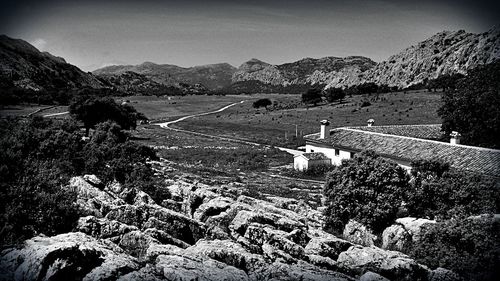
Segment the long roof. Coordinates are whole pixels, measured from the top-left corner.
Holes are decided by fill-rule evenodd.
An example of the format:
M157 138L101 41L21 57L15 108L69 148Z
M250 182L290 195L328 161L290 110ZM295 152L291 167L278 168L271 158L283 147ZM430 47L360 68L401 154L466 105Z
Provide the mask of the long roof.
M320 152L312 152L308 153L303 153L295 156L295 157L299 157L302 156L309 160L330 160L326 155Z
M376 127L364 127L367 128L375 128L370 131L357 128L344 127L331 130L329 136L324 139L320 139L320 134L318 133L305 136L306 141L310 143L321 143L330 145L336 148L342 148L355 151L372 150L383 157L406 161L410 162L418 159L431 160L439 160L447 162L453 167L499 178L500 176L500 150L491 149L462 145L458 145L426 139L376 132Z

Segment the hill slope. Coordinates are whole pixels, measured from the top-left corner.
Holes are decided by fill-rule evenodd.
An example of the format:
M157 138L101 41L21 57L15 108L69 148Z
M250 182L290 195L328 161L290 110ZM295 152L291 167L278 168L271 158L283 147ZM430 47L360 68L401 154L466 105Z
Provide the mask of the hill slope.
M465 74L471 69L483 64L491 63L500 57L500 28L495 28L484 33L478 34L468 33L462 30L454 32L445 31L437 34L428 39L406 49L399 53L388 58L387 60L377 64L374 68L369 69L357 77L351 77L351 80L332 80L327 87L342 87L349 86L366 82L373 82L377 84L386 84L390 86L406 87L414 84L421 83L429 79L433 79L444 74L458 73Z
M37 91L42 90L54 90L64 88L89 87L94 88L98 88L102 87L102 83L92 75L84 72L75 66L69 64L62 58L54 56L46 52L41 52L37 49L25 41L18 39L14 39L4 35L0 35L0 77L3 82L9 81L18 87Z
M157 64L149 62L146 62L139 65L120 65L110 66L95 70L93 74L100 76L120 75L126 72L132 72L144 75L146 77L157 83L170 86L177 86L182 83L193 85L200 84L210 89L219 89L230 85L232 75L237 69L226 63L214 64L185 68L174 65L164 64Z

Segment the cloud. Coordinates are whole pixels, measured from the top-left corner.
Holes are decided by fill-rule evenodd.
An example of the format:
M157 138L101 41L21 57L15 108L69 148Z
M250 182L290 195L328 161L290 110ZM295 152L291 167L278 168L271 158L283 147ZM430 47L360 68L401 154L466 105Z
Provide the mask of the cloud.
M44 51L47 44L46 40L45 40L41 38L38 38L29 43L31 44L36 48L41 51Z

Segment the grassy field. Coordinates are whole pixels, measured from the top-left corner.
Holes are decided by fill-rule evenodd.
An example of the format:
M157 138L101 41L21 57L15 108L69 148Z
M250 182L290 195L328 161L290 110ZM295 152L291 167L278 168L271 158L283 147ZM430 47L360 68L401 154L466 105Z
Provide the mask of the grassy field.
M183 116L216 110L227 105L244 100L255 99L255 97L243 95L212 96L204 95L192 95L190 96L156 97L157 96L138 96L122 97L115 99L118 101L128 100L133 107L138 111L143 113L152 121L166 121L178 118Z
M331 127L352 126L365 126L367 120L371 118L375 119L375 125L412 124L431 124L440 123L440 119L436 112L440 104L440 94L424 91L414 91L406 93L399 92L376 95L347 97L343 103L326 104L308 108L302 105L296 108L275 110L254 109L250 101L230 108L224 112L192 118L175 124L173 127L205 133L255 141L268 144L293 146L296 132L299 137L310 133L319 132L319 120L328 119L331 123ZM293 105L298 103L300 96L294 95L265 95L283 105ZM360 106L367 101L372 105L364 107Z

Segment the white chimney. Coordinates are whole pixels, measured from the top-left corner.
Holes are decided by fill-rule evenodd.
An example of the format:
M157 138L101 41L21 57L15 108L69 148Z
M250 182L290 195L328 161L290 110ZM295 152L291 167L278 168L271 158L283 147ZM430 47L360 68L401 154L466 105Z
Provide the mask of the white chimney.
M450 135L451 139L450 137L450 144L460 144L461 133L460 135L460 133L456 131L452 131L452 133Z
M320 122L321 126L320 135L320 139L325 139L327 135L327 132L329 136L329 130L327 130L327 129L330 124L331 123L327 120L323 120Z
M368 120L367 121L367 126L370 127L374 124L375 120L374 119L370 119Z

